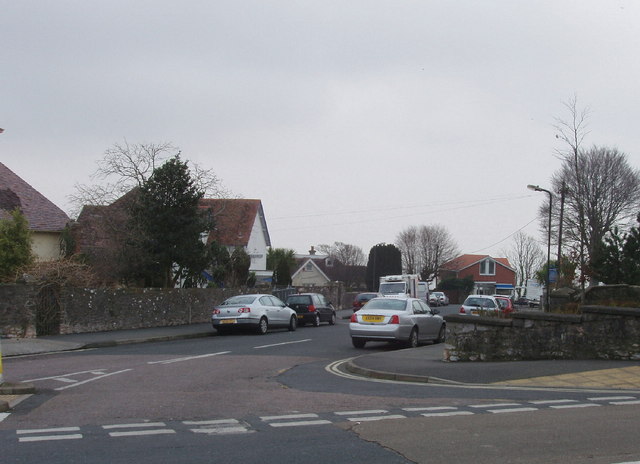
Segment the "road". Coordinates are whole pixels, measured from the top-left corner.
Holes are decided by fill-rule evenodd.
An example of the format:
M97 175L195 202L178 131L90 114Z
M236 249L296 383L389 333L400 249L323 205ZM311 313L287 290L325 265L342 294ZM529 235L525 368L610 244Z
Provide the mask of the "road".
M474 388L388 382L356 378L341 370L341 360L367 353L398 348L370 342L364 350L353 349L348 334L348 320L339 320L337 326L303 327L294 332L274 331L264 336L244 334L119 347L7 359L3 369L14 379L33 382L40 393L19 404L9 415L0 416L0 458L3 463L137 462L216 463L300 462L305 463L513 462L614 463L640 461L640 449L634 431L640 429L640 409L637 396L545 390ZM442 345L432 345L428 350L442 350ZM457 310L450 306L442 312Z

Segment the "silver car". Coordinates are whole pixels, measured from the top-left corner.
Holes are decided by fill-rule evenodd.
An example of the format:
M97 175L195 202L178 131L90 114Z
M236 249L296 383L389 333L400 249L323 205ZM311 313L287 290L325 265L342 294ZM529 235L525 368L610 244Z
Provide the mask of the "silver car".
M253 328L260 334L265 334L272 327L284 327L291 331L297 330L297 316L295 311L288 307L279 299L273 295L261 294L253 294L249 295L239 295L228 298L221 304L214 307L211 320L213 328L223 335L235 328Z
M382 341L407 343L411 347L417 347L421 342L432 341L436 343L443 342L445 338L446 324L442 317L438 315L438 310L433 310L422 300L414 298L387 298L383 297L371 299L362 309L352 315L349 326L350 334L354 348L363 348L367 341Z
M488 312L500 311L501 307L493 296L483 295L469 295L465 300L459 310L459 314L464 315L480 315L485 314Z

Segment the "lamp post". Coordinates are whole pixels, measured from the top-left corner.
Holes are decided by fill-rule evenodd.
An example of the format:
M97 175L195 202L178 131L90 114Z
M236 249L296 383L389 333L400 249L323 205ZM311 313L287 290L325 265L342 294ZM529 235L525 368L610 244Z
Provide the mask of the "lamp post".
M551 238L551 226L552 204L552 194L551 192L536 185L528 184L527 188L534 191L542 192L546 192L549 196L549 203L548 226L548 236L547 259L546 282L546 303L547 311L551 310L550 309L550 260Z

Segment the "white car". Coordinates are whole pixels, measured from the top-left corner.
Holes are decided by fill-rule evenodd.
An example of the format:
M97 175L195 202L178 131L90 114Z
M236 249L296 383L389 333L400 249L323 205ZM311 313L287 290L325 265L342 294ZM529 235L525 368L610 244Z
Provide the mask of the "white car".
M480 315L484 312L495 311L500 311L501 307L493 296L483 295L469 295L465 300L459 311L460 315Z
M433 292L432 294L437 298L438 304L439 305L441 306L445 306L449 304L449 298L442 292Z
M296 312L275 296L264 294L252 294L248 295L238 295L229 298L219 305L214 307L211 320L213 328L220 334L227 333L236 328L253 328L260 334L266 334L270 327L281 327L286 328L290 331L295 331L297 327L297 317Z

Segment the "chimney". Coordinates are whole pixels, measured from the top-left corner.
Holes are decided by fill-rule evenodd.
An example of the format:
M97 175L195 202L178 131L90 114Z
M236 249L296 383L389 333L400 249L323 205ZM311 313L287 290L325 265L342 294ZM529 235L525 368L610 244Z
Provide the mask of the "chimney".
M309 255L311 255L312 256L316 254L316 252L314 248L314 246L311 246L310 250L309 251Z

